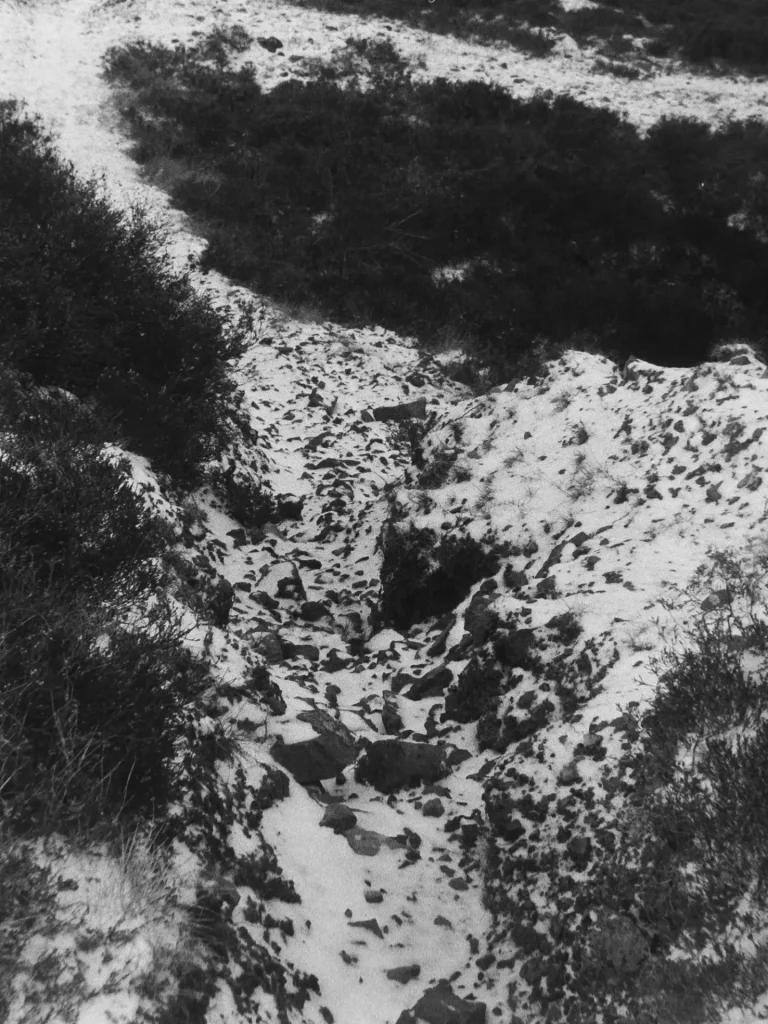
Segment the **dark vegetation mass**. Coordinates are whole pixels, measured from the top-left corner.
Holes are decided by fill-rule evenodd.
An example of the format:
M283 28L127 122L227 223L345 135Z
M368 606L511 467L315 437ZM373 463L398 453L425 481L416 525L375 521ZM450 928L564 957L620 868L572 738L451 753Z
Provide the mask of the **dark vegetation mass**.
M131 484L131 464L108 444L119 443L150 458L176 488L188 487L201 477L202 462L218 448L229 387L223 361L237 352L245 336L167 268L155 229L138 210L129 218L112 209L94 184L80 181L58 158L37 122L22 115L13 102L0 105L0 639L0 821L22 829L82 829L161 812L174 791L179 743L189 739L201 698L212 683L206 663L189 653L180 619L165 597L174 529L147 508L142 491Z
M623 37L629 35L642 41L639 49L653 56L676 56L702 69L735 71L763 76L768 70L768 29L762 0L733 0L725 5L714 0L597 0L593 6L567 12L557 0L420 0L292 0L297 6L314 7L333 12L387 18L427 30L487 42L500 41L537 56L552 50L554 33L565 33L583 43L595 45L608 56L621 56L636 49Z
M712 343L736 335L757 341L766 335L768 250L762 231L768 211L768 181L762 171L768 151L768 131L756 120L715 131L692 121L668 118L645 136L610 111L589 108L565 96L517 100L498 87L479 83L415 82L391 43L352 39L333 63L263 93L247 64L236 69L231 57L247 45L241 30L214 35L219 50L211 58L210 41L169 49L141 42L108 53L107 78L130 89L133 98L123 106L139 160L180 206L200 219L210 241L201 261L275 298L309 305L347 325L379 324L418 337L423 344L465 342L498 381L525 372L536 344L571 344L623 358L631 354L665 365L692 365L704 359ZM370 89L358 89L360 70L370 77Z
M124 439L133 451L150 457L157 468L188 484L197 478L201 462L215 453L224 400L232 388L225 375L225 360L242 352L243 334L191 288L187 279L173 273L161 248L162 234L138 208L126 216L109 205L95 182L82 182L58 158L51 141L34 120L20 117L13 101L0 104L0 363L29 375L37 385L56 385L95 405L104 430Z

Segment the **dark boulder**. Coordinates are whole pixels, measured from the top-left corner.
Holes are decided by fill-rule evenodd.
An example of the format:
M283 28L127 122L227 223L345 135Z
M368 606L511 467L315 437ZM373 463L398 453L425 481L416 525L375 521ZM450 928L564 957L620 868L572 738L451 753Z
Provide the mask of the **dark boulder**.
M403 740L387 739L372 742L361 758L356 768L356 778L361 782L368 782L381 792L390 793L407 786L417 785L424 782L433 783L448 774L448 767L446 763L446 751L444 746Z
M487 1017L486 1003L462 998L454 993L449 981L441 980L432 988L426 991L412 1009L403 1011L396 1024L485 1024Z
M448 719L463 723L477 721L489 708L498 695L502 676L500 671L493 666L485 665L474 657L465 667L459 677L455 688L448 692L445 703L445 715Z
M324 672L333 673L345 669L351 664L351 659L341 657L338 651L334 648L329 650L325 660L321 663L320 667Z
M269 664L280 664L283 660L283 648L279 637L277 633L270 631L259 631L254 634L254 647Z
M297 781L304 784L330 778L334 778L355 760L356 749L353 735L345 726L323 710L311 710L298 715L300 720L309 722L318 735L314 738L287 744L279 736L270 750L272 757L292 774Z
M413 676L403 672L397 674L391 688L397 693L405 686L409 686L403 695L410 700L418 700L441 695L453 679L453 672L446 666L437 666L420 677Z
M258 44L269 52L273 53L282 48L284 44L276 37L272 36L270 37L258 37L257 40Z
M277 717L282 716L286 711L286 705L279 687L272 679L268 670L265 665L255 665L247 681L248 688L260 695L263 704Z
M445 812L445 808L443 803L439 797L432 797L423 804L421 811L423 816L428 817L441 817Z
M466 610L464 618L465 630L470 634L475 645L482 645L487 640L498 624L499 619L498 615L491 607L491 600L485 594L476 594L473 598Z
M420 966L416 964L413 964L391 969L385 973L388 979L396 981L401 984L406 984L410 981L416 979L420 974Z
M384 406L376 408L372 412L373 419L377 421L385 421L400 422L411 418L424 419L426 416L426 398L420 398L413 401L399 404L394 406Z
M290 653L286 653L286 657L292 658L303 657L314 663L319 662L320 654L319 648L315 645L306 643L304 644L291 644ZM283 644L285 650L285 642Z
M301 601L306 598L302 580L295 564L288 560L280 560L269 567L267 571L263 573L262 577L258 584L260 593L265 593L275 600L288 599Z
M385 701L381 714L382 718L382 725L386 734L392 736L398 735L404 729L404 723L395 704L390 701Z
M357 822L357 816L350 808L342 804L333 804L327 807L321 820L320 825L324 827L332 828L336 833L342 833L347 831L355 826Z
M437 638L427 650L428 657L436 657L445 653L447 645L447 639L456 621L456 615L450 614L442 618L438 624L441 630Z
M535 633L533 629L528 628L514 629L502 632L494 645L494 652L498 660L508 668L530 669L532 665L530 652L535 643Z
M300 521L302 517L305 498L286 495L277 495L277 509L278 517L282 520Z
M315 622L322 618L330 615L329 611L325 605L318 601L304 601L300 607L300 616L306 621L311 622Z
M217 581L207 605L207 610L215 626L222 628L228 624L231 610L234 602L234 588L231 583L221 576Z
M513 590L519 590L526 586L528 582L528 578L525 572L521 570L515 570L512 566L508 565L504 568L503 576L503 580L506 586Z

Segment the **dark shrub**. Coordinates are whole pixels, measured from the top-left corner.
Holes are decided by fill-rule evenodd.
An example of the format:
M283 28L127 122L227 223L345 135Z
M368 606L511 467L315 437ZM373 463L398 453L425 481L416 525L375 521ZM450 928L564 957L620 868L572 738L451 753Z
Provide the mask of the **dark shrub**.
M451 610L466 597L474 583L498 570L498 563L494 556L486 553L481 544L468 537L443 537L438 543L433 530L415 528L412 524L404 532L390 524L384 539L384 554L381 577L382 581L381 615L386 624L403 629L432 616L439 616Z
M209 681L206 668L183 648L181 627L161 604L149 617L147 628L133 633L111 624L96 596L53 583L41 588L34 567L4 545L0 603L5 641L0 678L0 735L2 739L0 808L7 807L17 824L93 825L105 812L152 813L161 809L172 792L174 746L188 727L187 710Z
M619 359L634 355L667 365L691 365L702 361L712 343L737 333L756 341L767 333L768 305L761 283L768 268L768 251L753 233L729 224L730 215L741 212L765 157L765 134L749 123L718 131L672 119L643 139L620 117L564 97L517 100L500 87L479 83L415 82L392 44L352 39L327 74L320 68L309 81L288 81L263 94L246 68L202 64L198 50L137 45L108 54L107 77L133 89L134 101L123 110L145 168L175 166L165 182L176 202L197 216L210 241L202 262L280 299L310 303L344 324L377 323L435 344L450 330L466 341L476 360L490 368L488 385L511 379L543 339L556 346L587 336L596 350ZM371 88L363 93L354 86L358 72L370 72ZM745 215L762 208L756 193ZM451 278L446 269L458 267L464 275Z
M0 320L3 326L0 358L8 365L30 374L37 383L62 386L81 398L92 398L134 448L180 479L194 477L198 465L215 451L224 398L233 390L225 375L224 361L240 352L244 340L232 323L192 290L186 278L171 273L169 259L161 252L162 235L137 208L128 216L110 208L94 182L82 182L61 162L37 122L21 117L13 101L0 104Z
M695 63L724 62L729 68L748 73L763 73L768 61L768 44L762 0L732 0L727 5L710 0L688 0L671 3L667 0L616 0L609 3L602 0L589 8L566 10L555 0L447 0L429 5L415 4L407 0L292 0L300 6L310 5L328 10L400 20L433 32L448 33L481 41L501 41L535 54L545 54L552 44L538 29L546 28L565 33L590 46L601 39L617 53L626 48L625 34L650 39L653 47L646 48L656 56L666 56L673 51Z
M0 427L6 434L4 457L0 463L0 535L14 548L23 550L41 578L75 581L105 579L117 573L124 565L151 558L166 549L171 530L145 511L141 497L132 492L128 463L108 463L101 457L98 439L99 425L76 399L58 398L39 389L24 387L20 380L0 371Z

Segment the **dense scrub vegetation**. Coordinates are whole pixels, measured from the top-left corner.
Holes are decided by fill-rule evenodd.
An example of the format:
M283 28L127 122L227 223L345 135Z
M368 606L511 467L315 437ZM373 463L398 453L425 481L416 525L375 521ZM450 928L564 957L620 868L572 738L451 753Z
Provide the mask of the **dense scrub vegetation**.
M692 365L704 358L712 342L738 335L756 340L766 336L768 249L761 232L768 209L768 180L762 172L768 144L765 126L755 120L716 131L687 120L663 120L645 138L609 111L588 108L567 97L516 100L500 88L476 82L415 84L393 45L353 39L332 65L315 70L310 81L288 81L263 94L247 64L236 70L204 40L195 47L170 49L140 42L107 54L107 77L132 90L133 100L124 107L138 159L180 206L200 219L210 240L202 262L279 299L311 304L344 324L382 324L430 343L465 341L500 379L511 377L540 340L590 347L619 358L632 354L666 365ZM241 31L215 37L231 53L247 45ZM356 88L363 74L371 87Z
M244 331L221 315L170 272L153 228L139 211L127 218L110 208L93 183L83 183L61 163L35 121L23 117L12 102L0 106L0 532L0 824L41 831L80 829L162 812L177 783L179 743L191 741L201 701L212 682L207 664L190 653L179 616L165 598L178 530L152 512L119 445L124 442L172 476L172 484L185 488L201 477L202 463L234 429L226 420L229 389L223 362L244 344Z
M163 806L172 791L175 746L186 728L193 704L210 683L207 668L188 653L180 623L167 604L150 596L161 591L164 579L159 559L172 540L169 527L146 512L142 497L129 487L129 466L103 458L103 423L74 398L36 387L30 376L0 369L0 430L4 438L0 469L0 625L0 817L17 826L43 828L88 827L116 815L151 814Z
M617 767L616 788L627 797L617 821L617 843L596 853L597 864L570 892L574 908L590 908L589 916L564 915L556 949L544 974L562 979L572 970L572 993L563 1003L568 1022L585 1024L602 1011L605 1021L628 1020L642 1024L663 1021L708 1024L734 1006L749 1006L765 989L768 979L768 950L757 926L766 909L768 815L764 799L768 768L768 625L765 620L768 558L756 549L742 561L729 552L715 552L674 604L692 611L692 625L657 657L658 687L641 718L629 714L625 752Z
M150 457L158 468L187 483L197 478L201 462L215 454L225 399L232 389L225 375L225 361L242 351L244 332L193 291L186 278L173 274L161 249L162 235L138 208L127 216L109 206L95 182L82 182L57 157L50 140L33 119L20 116L14 101L0 104L0 363L29 374L37 384L60 386L97 405L102 422L110 421L113 434L124 438L132 450Z
M564 32L583 43L596 44L606 53L614 55L636 50L623 36L630 35L643 41L639 49L655 56L675 55L700 66L715 68L719 65L742 73L765 74L768 70L768 29L761 0L736 0L724 5L712 0L688 0L671 4L668 0L599 0L592 6L566 12L558 0L441 0L435 3L415 3L410 0L291 0L299 6L311 6L334 12L393 19L430 31L487 41L499 41L540 56L553 47L549 32Z

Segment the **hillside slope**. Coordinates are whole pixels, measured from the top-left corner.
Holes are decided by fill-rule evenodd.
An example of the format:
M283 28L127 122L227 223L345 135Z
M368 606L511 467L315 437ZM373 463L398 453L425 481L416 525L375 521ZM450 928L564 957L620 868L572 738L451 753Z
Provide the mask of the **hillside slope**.
M185 504L143 458L130 457L132 484L174 529L178 576L167 593L183 620L190 649L208 658L215 683L179 751L184 793L167 814L174 836L169 861L139 842L118 852L54 836L32 843L33 861L53 872L48 909L23 933L7 1005L9 1021L371 1023L618 1020L628 1005L631 1020L724 1020L737 1024L762 1019L768 982L759 954L764 916L762 865L746 823L732 849L747 851L727 891L714 885L700 832L673 839L646 871L639 836L653 832L656 794L687 766L686 736L671 730L664 763L647 768L642 721L664 672L682 674L661 652L695 644L702 621L759 675L765 644L762 592L768 372L748 346L725 347L700 367L671 369L570 351L533 377L478 395L446 375L446 362L379 328L349 330L329 322L305 322L264 302L246 353L230 367L246 429L237 461L258 466L282 501L282 518L258 525L241 522L203 487ZM183 270L204 245L162 193L138 177L99 68L106 48L141 35L169 42L236 16L256 36L281 36L288 58L255 47L248 55L266 86L289 74L280 64L326 57L356 19L281 5L179 4L60 2L0 9L0 89L41 114L79 174L103 173L105 193L122 208L140 200L168 227L174 265ZM764 88L754 81L695 78L668 66L654 79L630 82L592 75L583 56L515 57L397 27L404 52L424 51L423 75L485 76L526 94L543 87L615 108L643 127L674 108L716 123L764 108ZM705 740L759 735L763 707L757 699L747 727L732 707L707 723ZM217 274L191 271L190 280L225 309L250 294ZM709 965L728 961L706 1004L686 1009L671 999L680 988L702 988ZM218 614L205 618L190 595L202 578L222 596ZM685 822L702 809L691 795Z

